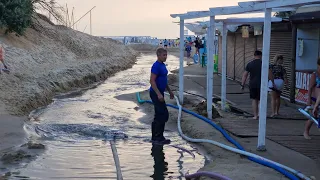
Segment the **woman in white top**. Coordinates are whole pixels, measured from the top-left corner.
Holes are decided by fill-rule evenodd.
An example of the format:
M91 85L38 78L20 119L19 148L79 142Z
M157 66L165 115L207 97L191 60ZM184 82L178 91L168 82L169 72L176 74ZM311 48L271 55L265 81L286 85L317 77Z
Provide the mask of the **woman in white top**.
M270 65L270 67L269 67L273 75L274 79L274 82L275 88L270 80L269 83L269 87L272 97L271 103L272 111L271 117L273 117L277 115L279 115L280 103L281 102L280 97L284 84L288 85L288 83L286 71L284 67L282 66L283 62L283 56L279 55L276 55L274 58L274 64Z

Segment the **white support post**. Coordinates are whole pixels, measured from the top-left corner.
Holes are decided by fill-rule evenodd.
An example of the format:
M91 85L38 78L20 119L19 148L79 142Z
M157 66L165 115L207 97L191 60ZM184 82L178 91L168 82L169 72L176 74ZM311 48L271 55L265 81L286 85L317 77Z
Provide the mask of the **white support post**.
M268 84L269 63L270 51L270 47L271 27L271 15L272 9L268 8L269 9L265 9L265 19L264 23L263 42L262 63L261 85L260 105L259 110L260 108L259 119L259 124L258 143L257 150L261 151L265 151L266 149L265 143L266 131L266 120L267 112Z
M221 106L223 111L227 110L226 109L226 81L227 71L226 73L227 67L227 32L228 32L226 23L223 23L222 41L222 76L221 93Z
M181 19L180 17L180 60L179 77L179 96L180 104L183 104L184 90L184 19Z
M208 93L207 100L207 108L208 118L211 119L212 119L212 106L213 88L213 77L214 79L213 72L213 68L214 52L213 54L214 48L215 30L215 16L210 16L210 25L208 29L208 42L207 59L207 77L208 81L207 86Z
M207 65L207 70L206 83L207 87L206 90L207 106L207 113L209 114L208 102L209 92L209 76L208 65L208 61L209 57L208 59L209 53L208 53L210 50L210 40L209 42L210 36L210 27L207 28L206 44L206 52L207 50L206 54L207 62L203 62ZM209 115L208 116L209 118Z

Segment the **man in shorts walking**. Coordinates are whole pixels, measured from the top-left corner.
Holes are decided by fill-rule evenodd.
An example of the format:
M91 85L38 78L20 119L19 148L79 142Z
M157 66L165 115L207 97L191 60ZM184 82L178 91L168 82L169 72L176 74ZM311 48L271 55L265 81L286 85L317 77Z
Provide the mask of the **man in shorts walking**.
M243 74L241 88L243 90L247 79L249 74L250 74L250 80L249 84L250 94L250 99L252 99L252 104L253 112L254 116L253 119L258 119L259 109L260 96L261 80L262 56L262 52L260 51L255 51L254 56L254 60L248 63L246 67L245 71Z

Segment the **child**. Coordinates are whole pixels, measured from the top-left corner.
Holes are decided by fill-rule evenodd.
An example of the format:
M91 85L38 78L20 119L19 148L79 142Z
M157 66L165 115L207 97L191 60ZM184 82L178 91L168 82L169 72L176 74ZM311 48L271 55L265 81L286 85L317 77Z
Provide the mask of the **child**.
M163 48L159 48L156 53L157 55L157 60L153 65L151 69L151 73L150 82L151 86L149 91L150 95L150 97L154 105L155 114L154 115L154 120L152 123L152 142L156 143L165 144L169 144L171 141L168 139L164 138L163 133L164 133L165 125L169 118L169 115L164 98L164 93L166 89L167 89L170 94L170 98L173 99L174 95L167 83L168 83L167 77L168 71L165 64L163 63L166 61L167 57L167 50Z

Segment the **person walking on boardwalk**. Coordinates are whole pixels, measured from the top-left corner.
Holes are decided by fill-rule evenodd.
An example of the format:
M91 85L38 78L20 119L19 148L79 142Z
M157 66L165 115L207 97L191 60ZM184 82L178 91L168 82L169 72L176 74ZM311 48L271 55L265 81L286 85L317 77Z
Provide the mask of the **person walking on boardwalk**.
M308 93L308 98L307 105L310 106L314 103L312 114L317 120L319 116L318 112L318 108L320 103L320 58L318 58L317 65L317 70L313 73L312 74L310 78ZM310 130L312 126L313 122L314 121L308 120L305 125L304 133L303 134L305 139L311 139L310 134Z
M250 92L250 99L252 99L252 104L253 112L254 116L253 119L258 119L259 109L260 96L261 82L262 59L262 52L257 50L254 54L254 60L248 63L243 74L241 86L242 91L243 89L247 79L249 74L250 74L249 88ZM270 72L270 68L269 70L269 78L274 86L272 87L275 87L272 75Z
M150 83L151 85L149 92L150 93L150 97L154 105L154 109L155 113L154 115L154 119L152 123L152 130L151 128L152 134L152 142L164 144L169 144L171 141L163 136L165 125L169 118L169 114L164 97L164 93L166 89L170 93L170 97L171 99L175 98L173 93L168 85L168 78L167 80L168 71L164 62L166 62L167 56L167 50L163 48L159 48L156 53L157 55L157 60L153 65L151 69Z
M272 64L270 65L270 69L272 73L274 80L275 86L276 84L277 88L274 88L271 80L269 80L269 86L271 94L272 99L271 100L271 104L272 112L271 117L273 117L279 115L280 103L281 102L280 95L281 95L284 84L288 85L288 81L286 71L284 67L282 66L283 62L283 56L279 55L276 55L274 59L274 64Z

